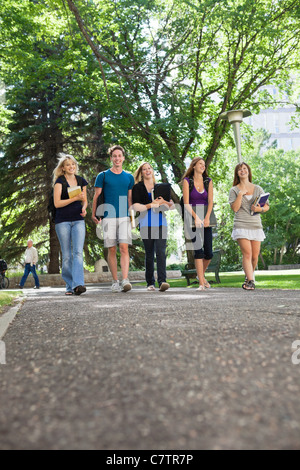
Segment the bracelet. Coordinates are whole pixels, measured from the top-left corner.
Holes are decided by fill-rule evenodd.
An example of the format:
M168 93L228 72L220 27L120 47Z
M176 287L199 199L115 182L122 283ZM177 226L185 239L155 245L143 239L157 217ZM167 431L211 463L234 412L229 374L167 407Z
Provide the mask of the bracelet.
M261 213L265 212L264 211L264 208L262 206L261 208Z

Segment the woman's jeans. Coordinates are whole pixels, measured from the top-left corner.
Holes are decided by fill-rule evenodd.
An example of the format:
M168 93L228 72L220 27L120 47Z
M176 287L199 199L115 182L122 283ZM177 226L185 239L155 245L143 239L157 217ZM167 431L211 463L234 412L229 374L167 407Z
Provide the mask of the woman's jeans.
M82 219L78 221L70 222L62 222L55 225L56 232L60 243L62 254L62 277L66 283L66 289L69 293L76 287L80 285L84 285L83 253L83 249L85 238L85 223Z
M152 231L147 231L148 227L141 228L141 236L144 244L145 250L145 268L146 270L145 275L147 286L151 285L155 286L154 268L154 257L156 252L157 274L157 279L159 286L164 282L166 282L166 255L167 233L167 227L152 227Z
M36 266L29 263L26 263L25 266L24 273L20 282L20 287L24 288L23 287L26 281L28 276L30 273L31 272L34 278L36 287L39 287L39 279L36 273Z

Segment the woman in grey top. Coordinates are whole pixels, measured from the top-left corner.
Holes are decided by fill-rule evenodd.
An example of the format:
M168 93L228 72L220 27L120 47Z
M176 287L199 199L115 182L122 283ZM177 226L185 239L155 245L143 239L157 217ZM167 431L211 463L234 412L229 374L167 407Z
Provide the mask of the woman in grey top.
M262 226L260 213L269 211L269 206L266 202L265 207L255 206L253 204L257 196L265 192L260 186L252 184L252 174L249 165L243 162L238 164L235 168L233 187L231 189L229 195L229 202L233 211L235 212L232 238L238 242L241 250L243 259L242 263L246 278L242 286L246 290L255 290L254 277L254 272L257 264L260 251L260 246L265 237ZM251 216L251 210L258 214Z

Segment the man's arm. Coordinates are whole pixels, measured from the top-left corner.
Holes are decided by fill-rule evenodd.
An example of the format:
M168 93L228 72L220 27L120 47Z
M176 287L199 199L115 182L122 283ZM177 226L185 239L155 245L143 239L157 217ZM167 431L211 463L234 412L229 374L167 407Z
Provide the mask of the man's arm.
M37 248L32 247L31 252L31 264L36 265L36 264L38 260L38 253L36 249Z
M99 196L102 192L102 188L96 187L95 186L94 198L93 196L92 214L92 219L97 225L99 222L99 221L96 216L97 202L97 200Z
M129 209L131 208L132 204L132 189L130 190L128 190L128 205Z

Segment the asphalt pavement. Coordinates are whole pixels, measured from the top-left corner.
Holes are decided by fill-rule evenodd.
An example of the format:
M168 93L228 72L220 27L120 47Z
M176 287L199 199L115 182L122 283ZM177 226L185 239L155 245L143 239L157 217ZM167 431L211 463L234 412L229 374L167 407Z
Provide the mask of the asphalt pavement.
M217 287L201 292L188 288L175 288L165 292L147 292L145 288L136 286L128 293L112 294L106 285L90 285L84 295L67 297L62 288L24 289L25 298L0 341L5 348L5 363L0 364L1 391L0 426L0 449L98 450L146 450L257 449L300 449L300 291L257 289L253 292Z

